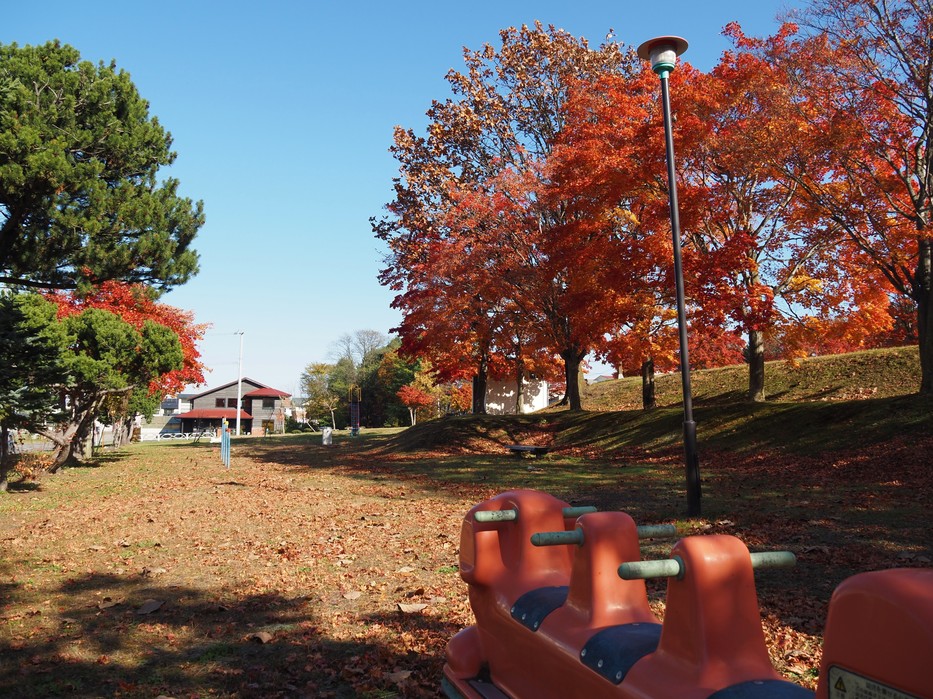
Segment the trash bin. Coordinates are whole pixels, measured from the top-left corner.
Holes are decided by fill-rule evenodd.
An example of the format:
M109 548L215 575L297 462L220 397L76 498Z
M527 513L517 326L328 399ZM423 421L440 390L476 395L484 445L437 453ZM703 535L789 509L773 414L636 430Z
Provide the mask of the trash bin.
M322 430L322 444L327 446L332 444L332 427L324 427Z

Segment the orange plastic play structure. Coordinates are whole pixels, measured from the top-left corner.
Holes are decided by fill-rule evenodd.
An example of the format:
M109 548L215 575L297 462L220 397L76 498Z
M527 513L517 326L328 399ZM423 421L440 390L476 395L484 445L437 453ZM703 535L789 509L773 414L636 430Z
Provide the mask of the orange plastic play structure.
M501 494L472 508L462 521L460 553L461 576L467 584L476 623L455 635L448 644L443 686L447 696L458 699L578 697L644 699L812 699L814 693L781 678L770 664L760 619L753 567L787 563L792 554L751 554L738 538L720 535L690 536L676 542L667 561L641 562L639 535L657 535L658 529L639 528L628 514L577 508L539 491L517 490ZM897 570L855 576L838 587L831 604L817 699L907 699L933 696L933 570ZM649 607L643 578L668 576L665 619L661 625Z
M844 581L837 587L831 600L824 637L824 651L816 697L820 699L859 699L863 696L882 699L933 698L933 569L893 569L859 574Z

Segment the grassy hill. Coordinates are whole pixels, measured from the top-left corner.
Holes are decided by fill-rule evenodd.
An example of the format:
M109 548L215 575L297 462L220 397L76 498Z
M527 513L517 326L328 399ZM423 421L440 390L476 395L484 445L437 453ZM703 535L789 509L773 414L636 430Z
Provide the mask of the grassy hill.
M695 415L701 448L741 452L757 449L771 449L789 453L811 454L880 443L896 437L933 436L933 399L918 396L919 364L916 348L908 347L805 359L795 366L785 362L769 362L766 369L767 403L752 404L745 401L748 368L744 365L692 372ZM431 449L467 452L501 452L504 445L516 443L548 444L557 449L583 449L610 451L635 448L654 450L680 446L682 435L681 379L678 372L657 378L658 410L641 411L641 382L638 376L586 386L583 396L584 411L576 413L553 409L526 416L456 416L423 423L396 436L393 446L402 451Z
M920 380L919 355L915 346L809 358L794 364L783 361L766 362L766 394L769 402L790 403L805 401L845 401L869 398L890 398L916 394ZM748 388L748 367L743 364L693 372L691 378L694 405L730 404L744 401ZM583 393L583 407L588 410L632 410L641 408L641 378L636 376L589 385ZM681 405L681 377L679 371L655 377L658 405Z

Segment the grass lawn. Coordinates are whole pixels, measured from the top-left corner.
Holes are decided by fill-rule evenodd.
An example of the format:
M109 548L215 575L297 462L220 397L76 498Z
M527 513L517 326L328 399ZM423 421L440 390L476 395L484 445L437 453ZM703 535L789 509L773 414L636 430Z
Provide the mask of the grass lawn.
M552 412L526 417L447 418L406 430L365 430L359 439L339 434L333 447L322 447L319 434L234 440L232 469L223 468L216 445L169 443L138 444L87 466L17 484L0 502L0 696L145 697L426 697L437 696L446 640L473 620L457 570L460 520L472 505L508 488L540 488L570 502L628 511L640 523L673 522L681 533L728 533L741 537L752 550L791 549L799 558L794 571L761 571L757 577L764 629L774 664L787 678L814 687L826 606L834 586L854 572L902 566L930 566L933 558L933 431L930 402L904 394L859 400L795 401L753 406L710 400L698 407L704 517L686 520L679 410L568 413ZM515 442L551 445L545 458L516 458L503 447ZM663 616L664 587L651 585L652 606ZM648 546L645 557L665 557L670 542Z
M329 449L292 439L263 441L234 440L232 469L224 470L215 447L174 443L138 445L93 468L67 469L32 488L28 483L0 500L0 539L5 553L0 573L0 696L392 696L396 691L433 693L438 678L433 675L446 639L470 619L457 572L457 522L470 499L417 489L387 473L362 477L343 471L343 457L360 458L367 446L363 440ZM429 605L417 613L401 613L399 603Z

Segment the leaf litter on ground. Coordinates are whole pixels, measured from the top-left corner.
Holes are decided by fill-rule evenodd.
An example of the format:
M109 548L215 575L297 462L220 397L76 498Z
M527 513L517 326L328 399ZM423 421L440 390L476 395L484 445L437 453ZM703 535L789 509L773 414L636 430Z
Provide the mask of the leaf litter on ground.
M212 449L141 445L104 468L68 470L69 479L45 478L39 490L13 494L1 502L0 539L10 544L7 566L0 574L8 599L0 614L8 670L0 671L0 694L46 696L97 692L128 697L183 696L205 692L218 696L437 696L446 641L473 621L465 585L457 574L459 525L468 508L504 489L539 485L522 482L521 467L504 476L510 457L464 457L455 468L487 469L487 480L458 481L444 477L448 454L439 448L408 454L359 446L336 452L283 439L279 445L236 445L234 464L236 488L216 486L226 475ZM758 581L763 626L774 666L801 685L814 686L827 600L835 584L853 571L918 564L930 556L930 475L922 454L933 445L913 440L837 457L804 459L772 453L708 453L709 519L684 522L685 531L735 534L753 548L792 548L801 559L797 572ZM635 462L652 464L646 476L627 475L620 487L618 461L590 448L586 456L548 457L545 487L569 502L589 501L605 509L625 509L649 524L677 511L655 480L679 484L679 456L636 452ZM602 480L589 487L561 476L582 468ZM903 530L887 532L881 512L898 512ZM663 618L663 587L651 590L651 607ZM792 492L797 503L783 498L778 517L769 492ZM879 465L884 464L885 479L878 486ZM184 453L172 463L164 455Z

